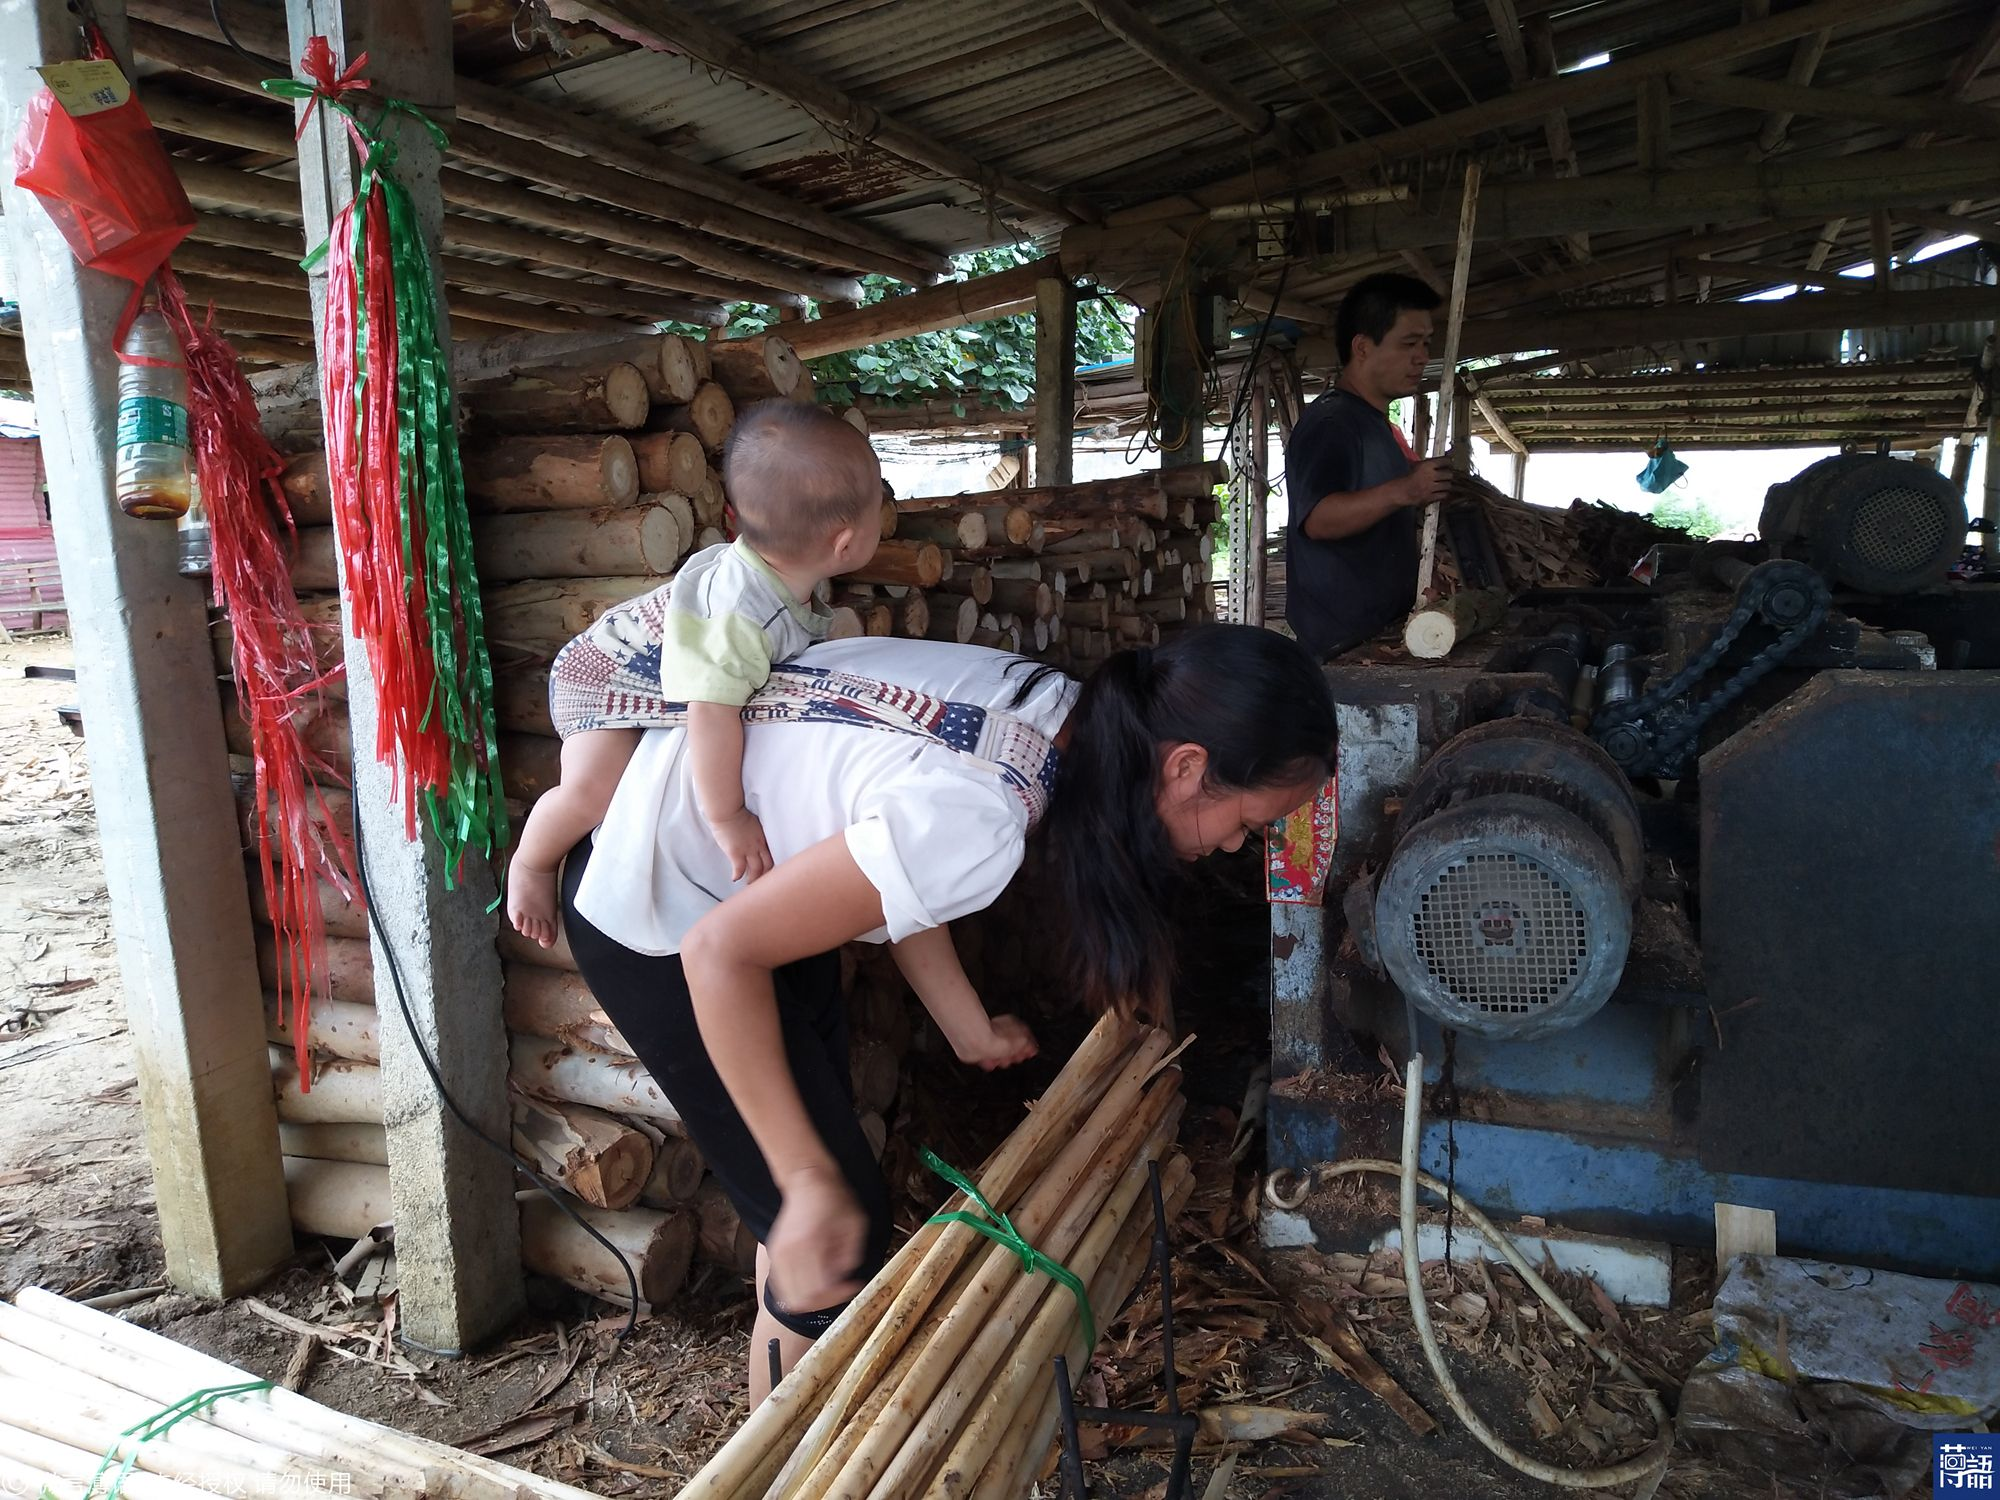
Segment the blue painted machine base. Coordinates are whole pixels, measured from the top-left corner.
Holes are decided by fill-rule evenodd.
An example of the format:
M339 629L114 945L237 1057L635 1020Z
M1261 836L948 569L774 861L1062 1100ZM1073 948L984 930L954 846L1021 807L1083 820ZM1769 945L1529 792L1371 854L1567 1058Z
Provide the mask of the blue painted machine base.
M1420 1147L1421 1164L1499 1221L1532 1214L1567 1228L1653 1239L1693 1247L1713 1247L1713 1203L1720 1201L1775 1211L1781 1252L1835 1261L1986 1280L2000 1279L2000 1200L1710 1172L1697 1161L1690 1147L1461 1118L1452 1133L1457 1155L1455 1169L1447 1165L1447 1122L1427 1118ZM1383 1108L1287 1097L1282 1085L1271 1094L1268 1117L1270 1168L1294 1169L1351 1156L1394 1156L1401 1129L1385 1119ZM1324 1249L1352 1249L1358 1228L1372 1235L1386 1224L1322 1228L1314 1221Z

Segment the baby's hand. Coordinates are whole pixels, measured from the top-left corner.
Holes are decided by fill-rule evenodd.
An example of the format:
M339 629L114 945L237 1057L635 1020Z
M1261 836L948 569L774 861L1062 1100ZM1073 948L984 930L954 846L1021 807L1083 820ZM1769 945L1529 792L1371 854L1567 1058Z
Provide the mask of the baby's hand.
M955 1046L954 1050L961 1061L989 1071L1020 1064L1036 1056L1039 1048L1030 1028L1016 1016L1002 1015L990 1019L984 1033Z
M730 859L733 880L753 881L771 869L774 863L759 821L746 807L711 824L711 832L719 846Z

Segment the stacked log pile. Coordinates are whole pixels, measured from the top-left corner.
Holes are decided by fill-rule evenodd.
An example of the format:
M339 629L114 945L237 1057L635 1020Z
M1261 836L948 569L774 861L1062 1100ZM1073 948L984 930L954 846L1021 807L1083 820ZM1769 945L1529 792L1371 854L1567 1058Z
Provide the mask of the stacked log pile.
M922 633L931 638L992 646L1083 671L1125 646L1158 644L1163 632L1212 619L1209 530L1217 515L1213 489L1225 477L1219 464L1196 464L1089 483L899 500L896 538L840 598L864 611L865 628L876 629L883 606L894 606L913 589L927 589L928 619Z
M710 1463L680 1492L683 1500L775 1495L1016 1496L1026 1493L1050 1445L1057 1421L1057 1395L1049 1374L1052 1355L1065 1352L1080 1373L1087 1362L1086 1321L1073 1290L1044 1275L1025 1273L1014 1249L992 1243L964 1224L931 1222L919 1230ZM975 1175L984 1197L1035 1250L1067 1267L1085 1290L1096 1326L1107 1326L1144 1269L1152 1223L1148 1199L1149 1164L1157 1163L1171 1213L1185 1200L1192 1174L1173 1146L1183 1103L1165 1032L1135 1033L1111 1017L1095 1028L1028 1116ZM982 1213L961 1196L945 1207Z
M773 397L810 398L810 378L777 336L713 345L655 334L540 363L487 367L460 386L467 427L462 449L495 678L503 781L514 825L560 774L546 685L555 652L610 608L666 582L688 552L724 539L726 497L716 465L738 406ZM1210 615L1205 541L1217 473L1203 466L1090 484L905 501L883 512L884 545L868 569L834 587L835 635L892 634L1001 646L1076 669ZM499 942L514 1097L513 1144L632 1263L647 1304L672 1297L695 1259L747 1274L755 1244L682 1132L676 1114L583 984L564 945L545 951L504 930ZM297 1077L290 1032L270 1003L272 1062L295 1223L305 1232L357 1238L390 1217L373 972L365 910L322 887L327 952L309 1031L310 1079ZM856 946L844 962L857 1112L879 1155L912 1045L943 1049L884 949ZM323 453L302 443L310 392L280 381L270 408L297 450L282 480L301 533L293 576L326 669L342 662L330 500ZM523 1256L531 1268L615 1301L629 1296L623 1267L540 1195L523 1195ZM324 714L306 730L344 775L351 755L343 687L336 675ZM228 621L217 620L214 639L232 753L248 756L248 735L232 703ZM260 958L268 993L286 961L260 908ZM247 855L258 817L245 761L237 781ZM960 942L975 983L981 978L977 927L961 923ZM328 788L324 816L343 825L351 817L346 793ZM254 907L262 908L261 884L248 865Z

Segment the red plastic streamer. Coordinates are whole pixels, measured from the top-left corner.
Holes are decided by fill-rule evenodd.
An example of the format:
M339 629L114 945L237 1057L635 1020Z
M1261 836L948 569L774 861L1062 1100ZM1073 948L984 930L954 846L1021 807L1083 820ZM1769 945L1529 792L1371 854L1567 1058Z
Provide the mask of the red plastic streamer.
M324 711L324 678L290 579L290 556L297 534L280 478L284 462L263 435L253 396L232 348L207 319L197 320L175 275L164 268L158 278L161 308L181 340L188 374L190 433L203 505L210 520L213 596L230 617L233 639L233 672L241 714L250 732L256 791L258 868L280 955L277 990L281 1012L289 1015L302 1090L311 1086L306 1041L312 993L323 966L324 929L315 881L322 876L351 901L356 889L349 838L329 812L322 786L342 779L324 756L306 743L303 730Z

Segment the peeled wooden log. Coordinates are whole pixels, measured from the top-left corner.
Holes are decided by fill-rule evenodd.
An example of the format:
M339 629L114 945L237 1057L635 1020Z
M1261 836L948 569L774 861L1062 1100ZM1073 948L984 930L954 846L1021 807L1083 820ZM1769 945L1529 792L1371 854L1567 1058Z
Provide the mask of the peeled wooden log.
M518 668L496 673L494 701L497 725L501 731L554 737L555 733L549 705L548 668Z
M664 1136L656 1143L653 1167L640 1193L640 1201L654 1207L667 1208L694 1202L706 1177L706 1166L700 1152L692 1142L673 1136Z
M331 525L332 503L323 448L298 455L289 462L280 478L280 485L285 494L294 525L298 527Z
M287 1158L283 1165L291 1217L295 1227L309 1234L349 1240L363 1238L378 1226L393 1222L388 1167L350 1162Z
M977 508L958 512L934 511L898 512L895 535L906 540L931 542L946 548L982 548L988 545L989 532L986 517Z
M701 527L723 529L728 519L726 491L719 473L710 467L699 490L690 496L695 506L697 522ZM710 544L705 538L699 544L704 547Z
M327 758L331 771L343 776L348 774L351 752L347 711L343 700L323 699L317 709L305 704L294 710L292 716L306 746ZM249 726L242 718L233 683L225 685L222 700L226 744L230 754L248 758L254 754Z
M886 1042L870 1038L857 1038L850 1047L850 1078L856 1106L859 1110L886 1113L896 1096L900 1083L901 1055Z
M639 485L644 492L675 492L692 497L700 490L709 472L706 453L700 439L687 432L653 432L637 434L629 440L635 455Z
M596 433L639 428L646 422L652 403L643 372L627 362L552 369L469 383L460 388L460 399L476 422L495 431Z
M358 1062L379 1063L381 1054L378 1012L373 1005L315 997L312 1003L306 1033L307 1046L318 1056ZM291 1047L294 1041L289 1006L280 1011L277 995L267 992L265 998L267 1040L273 1045Z
M861 633L868 636L887 636L893 633L895 613L891 606L857 593L836 593L830 601L835 610L845 609L854 613L861 625Z
M701 1184L693 1203L698 1222L696 1251L704 1261L746 1276L754 1273L758 1243L752 1231L744 1225L735 1207L719 1183L710 1177Z
M1048 572L1043 562L1036 558L1010 558L991 561L986 567L994 580L1043 580Z
M710 455L720 452L735 421L735 404L722 386L712 381L701 383L690 400L680 404L663 404L655 407L647 421L648 430L691 433Z
M694 350L699 344L674 333L655 333L607 344L595 345L571 355L512 367L515 374L541 375L574 370L602 369L608 361L623 361L639 371L651 400L658 402L685 402L691 398L701 379Z
M572 1047L627 1062L633 1061L632 1049L606 1015L580 975L575 972L509 961L503 963L503 1020L509 1032L522 1036L549 1038Z
M583 1106L536 1100L516 1093L512 1101L514 1148L539 1170L585 1202L600 1208L621 1209L636 1201L654 1166L653 1142L639 1130L603 1112Z
M680 1133L680 1116L640 1062L566 1047L557 1041L531 1036L514 1036L510 1044L510 1076L515 1085L531 1096L558 1102L585 1104L614 1114L637 1116L676 1134Z
M612 1243L617 1254L608 1251L543 1195L538 1192L522 1199L520 1218L523 1263L531 1270L622 1305L630 1301L627 1264L638 1281L640 1300L653 1308L671 1301L685 1284L695 1248L696 1230L692 1215L640 1208L612 1211L580 1203L571 1205L580 1217Z
M974 565L960 565L954 569L952 576L941 580L937 587L938 592L968 596L983 608L993 599L994 581L990 568Z
M374 978L370 948L366 939L330 937L326 939L314 981L320 991L333 999L374 1007ZM255 932L259 972L267 992L277 989L280 969L289 967L289 956L281 954L276 933L260 925Z
M1499 588L1463 591L1415 611L1406 623L1403 643L1412 655L1424 659L1441 659L1449 655L1459 642L1496 625L1504 618L1507 604L1506 590Z
M462 450L467 494L472 510L503 513L619 507L630 503L640 494L641 469L631 441L616 434L498 436L466 443Z
M290 578L295 592L330 591L338 588L337 546L332 526L300 527L297 533L297 549L291 561Z
M898 513L893 501L886 499L881 503L879 510L879 539L886 540L896 535L898 524Z
M286 1157L387 1165L386 1132L380 1122L353 1122L311 1124L281 1123L278 1128L281 1151Z
M724 388L737 405L745 405L762 399L792 396L805 376L803 364L788 341L773 333L739 339L710 342L705 345L712 365L712 379Z
M312 1070L310 1091L301 1090L295 1061L289 1047L269 1047L278 1117L281 1123L308 1124L383 1123L379 1065L338 1060Z
M473 528L475 559L481 580L502 581L560 578L602 578L614 575L649 575L661 577L672 573L694 538L684 535L672 509L660 504L639 504L630 507L595 511L550 511L482 518Z
M893 633L906 638L917 639L927 638L933 613L930 597L911 588L902 600L891 607L895 612Z
M1055 594L1047 582L1028 580L1005 580L993 582L990 592L990 602L996 609L1036 619L1047 618L1055 612Z
M923 638L959 644L971 643L979 628L979 606L971 596L957 597L939 594L933 601Z
M505 732L500 737L499 750L503 787L508 798L529 802L558 783L560 776L560 741L550 736Z
M660 587L663 580L655 576L621 576L530 580L483 589L483 603L489 639L497 643L552 643L557 647L586 630L611 609Z
M637 502L642 505L655 504L663 506L673 514L679 534L683 555L693 550L694 542L700 528L690 497L673 491L643 493Z
M1106 599L1071 598L1064 601L1060 607L1060 617L1067 626L1078 626L1103 630L1108 629L1110 605Z
M860 612L844 605L831 608L825 633L825 640L837 640L859 638L867 634Z
M867 567L843 576L849 581L900 585L927 590L937 585L945 572L943 553L935 544L923 541L912 541L900 537L880 542L877 552Z

